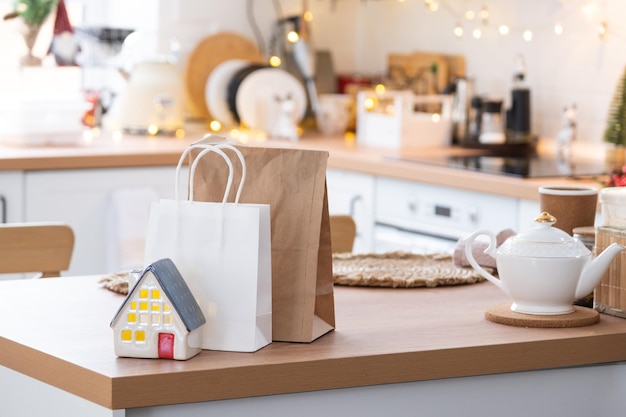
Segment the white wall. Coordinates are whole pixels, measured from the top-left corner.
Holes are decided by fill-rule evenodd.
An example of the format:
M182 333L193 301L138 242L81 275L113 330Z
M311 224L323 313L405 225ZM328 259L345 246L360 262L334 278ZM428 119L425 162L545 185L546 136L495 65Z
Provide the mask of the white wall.
M440 0L440 9L431 13L421 0L307 0L314 17L312 31L314 47L332 51L336 71L343 73L359 72L370 76L385 72L387 54L391 52L431 51L461 54L466 57L468 74L475 79L476 92L501 96L508 100L515 54L523 54L528 68L528 80L532 93L533 130L543 137L554 138L558 132L562 107L575 103L578 107L578 142L602 151L601 139L613 90L626 64L626 27L621 23L626 17L626 1L619 0ZM122 26L155 27L178 38L182 45L182 59L205 36L221 31L235 31L255 40L252 27L246 16L248 1L263 38L262 50L267 48L271 26L277 17L276 3L285 16L302 11L303 0L108 0L93 3L82 0L68 0L68 4L81 3L85 5L85 21ZM471 37L471 31L476 25L463 20L464 9L478 10L486 4L490 12L489 24L483 27L483 37L478 40ZM600 40L596 31L601 20L606 20L609 32L605 41ZM458 20L464 24L465 36L458 40L451 31ZM503 22L510 25L512 33L505 37L497 34L497 26ZM594 15L585 15L580 9L587 3L598 5ZM535 35L531 42L522 41L521 31L530 27ZM556 21L560 21L566 31L560 36L553 35L552 28ZM9 0L0 0L3 10L10 5Z
M578 0L501 0L495 1L441 0L442 5L436 13L428 11L423 1L375 1L346 0L337 2L335 11L331 11L330 1L310 1L316 17L314 29L315 41L318 48L333 50L337 69L343 72L358 71L368 74L377 74L385 71L386 57L389 52L432 51L461 54L466 57L468 74L474 78L477 92L501 96L508 99L515 54L522 54L527 64L528 80L532 92L533 130L543 137L555 137L559 128L562 107L575 103L578 108L578 142L600 143L613 92L626 64L626 29L622 22L626 15L626 3L622 0L602 0L593 2ZM462 18L465 7L477 11L485 4L489 7L490 15L489 24L483 27L483 37L478 40L471 36L471 30L478 25L469 23ZM603 42L597 35L597 29L601 20L606 20L609 33ZM464 23L465 36L457 40L452 31L457 21ZM500 23L507 23L511 28L511 33L505 37L496 33ZM582 12L582 6L588 3L598 4L595 13L589 16ZM521 34L526 27L532 29L534 36L531 42L523 41ZM564 28L563 35L555 36L552 25L558 21Z
M554 139L560 127L562 107L576 103L578 110L578 144L591 144L591 151L604 152L601 139L613 90L626 64L626 28L621 24L626 15L626 3L622 0L490 0L441 0L438 12L429 11L422 0L309 0L308 4L314 15L312 30L314 47L332 51L335 68L340 73L359 72L368 75L379 75L385 72L387 54L391 52L431 51L465 55L468 73L475 81L475 92L501 96L508 102L515 56L522 53L527 66L527 80L532 90L533 131L542 137ZM230 0L226 2L215 0L162 0L162 27L173 28L189 47L204 36L223 30L233 30L255 39L246 16L246 0ZM255 0L252 7L267 48L270 28L276 17L273 0ZM467 8L478 12L483 5L488 5L490 16L487 26L465 20L462 15ZM302 0L281 0L280 5L284 15L301 11ZM602 19L607 21L609 32L604 42L597 35L597 29ZM453 27L458 21L463 24L465 35L459 39L453 35ZM512 31L507 37L496 32L501 23L507 23ZM522 39L522 31L527 28L533 30L533 41L527 42ZM582 6L589 3L597 5L595 12L588 15L582 12ZM479 25L483 30L482 39L474 39L470 32ZM558 21L565 29L559 37L553 33L553 24Z

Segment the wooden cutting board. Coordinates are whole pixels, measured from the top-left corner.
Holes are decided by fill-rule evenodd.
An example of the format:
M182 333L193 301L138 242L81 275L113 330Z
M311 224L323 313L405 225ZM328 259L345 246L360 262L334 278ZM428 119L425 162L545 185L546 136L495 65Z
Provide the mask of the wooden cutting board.
M388 74L392 82L405 86L406 89L410 89L417 94L438 94L455 77L465 75L465 60L463 56L421 52L416 52L407 54L393 53L388 55ZM432 72L433 67L437 70Z
M187 106L192 116L209 120L211 116L206 103L205 88L207 81L212 71L221 63L233 59L244 59L256 64L264 61L264 57L254 42L239 34L230 32L221 32L202 39L189 55L184 72L184 82Z

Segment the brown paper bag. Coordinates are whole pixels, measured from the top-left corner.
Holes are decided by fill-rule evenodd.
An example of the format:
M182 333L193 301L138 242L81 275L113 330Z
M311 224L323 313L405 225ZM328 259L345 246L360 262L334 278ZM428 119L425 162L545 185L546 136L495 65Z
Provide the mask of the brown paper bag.
M335 328L330 228L325 177L328 152L324 151L259 147L237 145L238 149L243 153L247 165L246 184L240 197L240 203L269 204L271 220L273 341L310 342ZM198 201L221 201L227 181L225 171L216 158L209 155L199 161L194 184L194 199ZM215 143L218 138L214 136L202 140L198 143ZM235 179L241 177L241 167L235 163ZM237 187L233 186L232 194Z

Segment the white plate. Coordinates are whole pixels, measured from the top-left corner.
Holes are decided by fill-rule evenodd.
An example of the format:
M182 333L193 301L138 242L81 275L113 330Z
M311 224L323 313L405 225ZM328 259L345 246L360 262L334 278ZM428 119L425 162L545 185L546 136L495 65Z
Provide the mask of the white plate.
M250 64L250 61L239 59L231 59L223 62L217 66L211 73L207 81L205 88L205 98L208 110L212 117L219 121L225 126L235 126L236 122L228 105L227 94L228 86L232 78L237 72Z
M278 99L284 99L290 95L294 103L294 123L299 123L305 115L307 106L307 96L303 85L298 79L289 73L279 68L264 68L255 71L248 75L240 84L236 97L236 106L241 122L247 127L269 132L276 121L280 107Z

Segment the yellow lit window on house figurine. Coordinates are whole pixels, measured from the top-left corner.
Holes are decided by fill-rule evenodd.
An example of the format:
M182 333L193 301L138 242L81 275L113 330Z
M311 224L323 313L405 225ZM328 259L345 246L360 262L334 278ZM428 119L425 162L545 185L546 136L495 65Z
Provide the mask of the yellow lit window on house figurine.
M121 331L121 340L127 342L132 341L132 330L126 329L125 329Z
M142 311L148 311L148 309L149 303L147 301L143 301L139 303L139 310Z
M151 305L152 312L153 311L160 311L161 309L161 303L156 302L158 303L153 302Z
M165 312L169 312L170 310L170 306L167 304L164 305L164 310Z
M152 289L151 292L151 299L154 300L160 300L161 298L161 291L158 289Z
M130 304L130 310L134 310L133 311L137 310L137 303L136 301L132 301Z
M147 299L148 297L149 292L147 288L141 288L139 292L139 298L142 299Z
M137 317L136 313L128 313L127 318L128 323L136 323L137 319Z
M144 330L136 330L135 333L135 341L138 342L145 342L146 340L146 334Z

